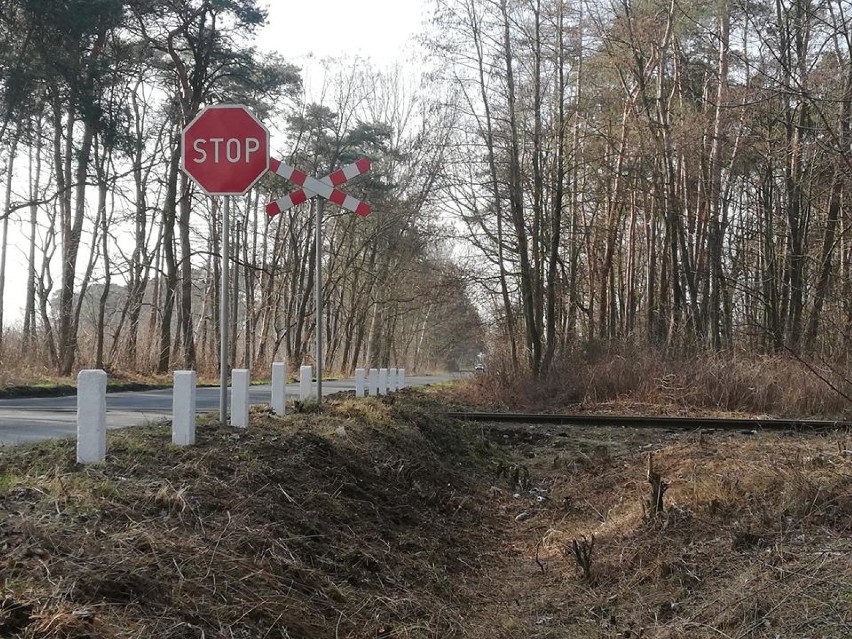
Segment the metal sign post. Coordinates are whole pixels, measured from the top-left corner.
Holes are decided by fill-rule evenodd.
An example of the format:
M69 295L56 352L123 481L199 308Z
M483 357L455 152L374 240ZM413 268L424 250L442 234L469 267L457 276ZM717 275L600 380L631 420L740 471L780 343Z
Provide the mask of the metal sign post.
M183 129L181 141L181 166L185 172L207 195L225 195L222 218L220 308L220 423L226 425L228 412L228 381L230 369L229 346L229 285L230 237L229 226L231 195L246 193L269 169L269 133L263 125L244 105L213 105L205 108Z
M226 424L228 412L228 394L227 390L229 373L229 287L230 282L229 271L230 248L229 243L229 222L231 197L227 194L224 198L224 207L222 221L220 285L220 421L222 425Z
M311 177L293 167L274 159L270 161L270 169L277 174L302 187L286 196L267 205L267 216L272 217L312 198L316 198L315 205L316 220L315 225L315 288L316 296L315 305L317 402L322 404L323 348L323 309L322 286L322 230L324 207L324 201L327 199L344 209L351 211L362 217L369 216L372 210L370 205L348 195L336 188L349 180L370 170L372 165L369 159L363 158L356 162L345 166L319 179Z
M322 286L323 282L322 273L322 230L324 206L324 199L319 197L315 200L316 212L315 247L316 259L316 279L315 283L316 301L316 368L317 390L317 401L321 406L322 400L323 353L323 307Z

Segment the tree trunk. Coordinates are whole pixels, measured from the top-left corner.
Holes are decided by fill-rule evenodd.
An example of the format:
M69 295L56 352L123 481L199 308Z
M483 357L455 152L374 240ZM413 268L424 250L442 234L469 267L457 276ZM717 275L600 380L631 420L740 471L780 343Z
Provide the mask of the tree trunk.
M15 160L17 152L18 136L16 135L13 139L9 149L9 159L7 165L6 185L4 201L5 201L2 225L2 237L0 237L0 355L3 351L4 331L4 303L6 272L8 248L8 237L9 219L11 215L11 205L12 185Z
M190 225L191 203L188 180L186 175L181 172L180 181L180 191L182 195L180 199L180 211L178 227L180 234L181 260L180 266L181 280L180 299L181 303L180 324L184 353L183 367L188 370L194 370L197 366L197 356L193 326L192 303L193 282L192 263L192 254L190 238Z
M34 129L35 145L30 145L29 168L29 211L30 215L29 226L27 281L27 285L23 332L23 345L25 350L29 350L34 342L37 324L36 319L36 239L38 215L38 207L37 202L41 177L42 149L41 121L39 118L35 123Z
M159 351L157 369L157 373L165 373L170 369L171 339L171 327L178 280L174 240L174 229L176 221L176 202L180 156L180 145L173 140L172 154L169 162L166 186L166 194L162 212L162 225L163 231L162 246L166 272L163 294L163 298L160 327Z
M514 229L520 265L520 286L528 353L528 363L534 377L538 377L541 371L542 355L542 344L535 311L535 280L530 259L530 249L524 216L524 193L521 170L521 161L514 72L513 68L514 60L507 4L507 0L500 0L500 10L502 14L504 57L507 87L507 107L510 138L509 149L509 181L508 185L511 217Z

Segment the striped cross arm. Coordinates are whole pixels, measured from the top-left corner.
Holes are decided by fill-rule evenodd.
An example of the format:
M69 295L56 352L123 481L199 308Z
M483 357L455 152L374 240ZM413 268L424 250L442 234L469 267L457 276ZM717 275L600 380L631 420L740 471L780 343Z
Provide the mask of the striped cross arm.
M354 212L361 217L367 217L371 212L370 205L344 193L335 187L369 170L371 166L370 159L362 159L352 164L347 165L319 180L311 177L289 165L273 159L270 164L270 169L277 174L302 187L304 187L267 205L266 211L268 216L272 217L317 195L325 198L343 208Z

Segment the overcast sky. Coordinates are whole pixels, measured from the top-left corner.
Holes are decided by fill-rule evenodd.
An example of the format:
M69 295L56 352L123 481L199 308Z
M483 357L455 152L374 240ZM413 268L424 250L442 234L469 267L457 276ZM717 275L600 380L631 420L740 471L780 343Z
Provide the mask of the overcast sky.
M421 25L429 0L315 0L308 2L301 0L276 0L267 2L269 25L263 29L258 42L262 49L278 51L286 60L302 65L310 54L317 58L357 56L370 59L378 67L405 61L415 54L414 37L422 31Z

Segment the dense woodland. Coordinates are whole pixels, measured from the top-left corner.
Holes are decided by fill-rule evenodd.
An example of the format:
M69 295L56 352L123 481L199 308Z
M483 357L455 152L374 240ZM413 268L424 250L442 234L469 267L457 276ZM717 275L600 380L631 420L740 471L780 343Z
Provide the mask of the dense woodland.
M302 70L285 60L256 53L251 39L266 17L256 0L0 0L0 198L3 208L0 290L16 228L27 245L29 274L23 321L5 322L3 356L8 361L21 351L63 375L85 364L154 373L187 366L213 371L217 362L220 202L199 192L179 169L179 133L204 104L247 103L272 130L275 153L316 174L367 155L374 170L346 188L375 207L369 219L334 210L324 230L327 368L346 372L362 364L428 369L469 365L485 346L538 376L578 349L600 343L629 343L668 353L731 351L845 359L852 339L852 221L845 205L852 173L852 4L844 1L658 0L431 0L421 44L428 53L418 81L412 71L328 62L319 99L302 91ZM286 356L292 365L312 361L315 250L309 204L269 220L263 205L288 190L282 178L269 176L233 205L233 363L258 368Z
M544 0L439 0L433 47L450 62L439 77L458 94L452 170L442 177L441 186L453 195L452 212L466 224L479 267L475 280L487 293L511 358L535 372L549 371L555 359L578 345L627 341L659 352L694 353L700 350L840 358L847 355L852 334L852 223L845 203L850 194L850 121L852 109L852 5L846 1L654 0L567 3Z

